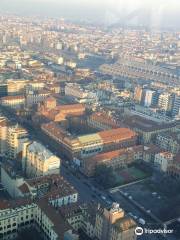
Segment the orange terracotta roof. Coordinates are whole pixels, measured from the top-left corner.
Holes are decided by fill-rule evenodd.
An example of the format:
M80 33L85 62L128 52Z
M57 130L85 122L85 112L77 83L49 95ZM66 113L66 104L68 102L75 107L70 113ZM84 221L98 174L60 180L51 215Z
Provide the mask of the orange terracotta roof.
M69 105L60 105L55 108L61 111L65 110L65 111L69 110L73 110L74 112L75 109L80 110L78 109L85 110L85 106L82 104L73 104Z
M0 120L0 127L4 127L8 125L7 122L6 118L5 120L4 118L1 122Z
M118 140L121 141L133 138L137 136L137 134L133 131L128 128L116 128L118 129L113 129L105 131L99 132L99 136L101 137L104 142L109 142L110 140L110 142Z
M125 148L109 152L101 153L96 155L92 157L86 158L86 160L88 160L100 162L106 160L110 160L114 158L118 157L125 154L129 152L133 152L134 153L139 151L143 151L143 147L142 145L138 145L138 146L131 147L129 148Z
M95 121L97 121L103 123L107 123L113 126L117 126L116 121L111 117L104 113L98 112L97 113L93 113L90 118L91 119Z
M26 183L23 183L19 188L20 191L24 194L29 193L30 192L28 187Z
M8 209L10 206L8 201L6 200L1 200L0 203L0 210Z
M2 101L6 100L4 101L9 100L13 100L22 99L22 100L26 98L23 96L5 96L7 97L2 97L1 99Z

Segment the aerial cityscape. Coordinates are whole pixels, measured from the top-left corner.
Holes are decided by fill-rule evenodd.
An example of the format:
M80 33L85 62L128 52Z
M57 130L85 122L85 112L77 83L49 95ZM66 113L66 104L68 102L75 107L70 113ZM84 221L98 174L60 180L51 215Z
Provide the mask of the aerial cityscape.
M84 0L65 1L49 0L1 0L0 5L0 240L149 240L180 240L180 25L178 15L180 8L179 0L165 1L124 0L91 2Z

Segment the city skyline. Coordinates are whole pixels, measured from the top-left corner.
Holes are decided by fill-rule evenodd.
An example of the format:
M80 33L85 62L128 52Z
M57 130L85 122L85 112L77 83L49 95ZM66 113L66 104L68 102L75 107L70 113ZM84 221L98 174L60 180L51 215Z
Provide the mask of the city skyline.
M93 22L103 24L109 26L114 24L137 25L146 25L150 27L162 28L169 27L174 28L178 28L180 21L178 17L178 13L180 9L180 2L176 0L169 1L171 0L163 1L162 0L152 1L148 0L144 1L140 0L130 1L118 0L108 1L110 0L102 1L98 1L98 2L94 0L90 1L74 0L63 1L51 0L53 1L45 0L36 0L38 1L30 0L16 0L10 1L1 0L1 12L6 12L24 15L37 15L45 17L63 17L74 20L88 22Z

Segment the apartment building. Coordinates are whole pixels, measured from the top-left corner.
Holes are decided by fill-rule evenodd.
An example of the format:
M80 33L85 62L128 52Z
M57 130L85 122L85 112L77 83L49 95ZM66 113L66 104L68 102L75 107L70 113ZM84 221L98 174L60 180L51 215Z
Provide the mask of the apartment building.
M8 126L8 122L6 118L4 117L0 117L0 155L2 156L6 154L7 152L8 144L7 146L7 142Z
M158 102L158 106L159 106L161 110L163 110L167 112L172 110L174 98L174 96L169 93L164 93L160 94Z
M107 208L103 208L98 204L93 203L85 204L80 204L74 203L70 207L66 206L61 207L59 210L61 214L67 221L72 227L76 232L80 229L91 239L103 240L107 239L122 240L132 240L136 239L136 235L135 235L134 231L136 227L136 223L128 216L125 214L124 210L119 207L119 204L115 203L111 206Z
M119 240L134 240L138 237L135 234L136 223L130 217L125 215L125 213L123 209L119 207L119 204L114 203L112 207L108 209L109 208L99 208L97 214L96 213L95 232L95 236L96 236L98 240L110 240L114 239Z
M23 197L23 194L19 191L19 187L24 183L24 179L23 178L20 174L16 173L16 167L15 165L11 165L8 163L3 163L1 166L1 182L4 187L7 191L9 195L13 198Z
M154 165L155 157L155 155L160 153L163 152L163 148L162 150L160 147L153 144L149 144L144 146L143 157L143 161L144 161L151 164L152 165Z
M46 90L38 90L40 91L35 90L31 90L27 92L26 95L26 105L29 107L33 105L37 105L39 103L43 102L50 94L50 92Z
M159 133L161 133L169 131L175 132L176 130L180 125L180 121L164 123L160 122L158 123L154 121L137 115L132 115L134 116L127 116L123 119L123 123L131 129L135 131L139 136L139 142L142 144L149 144L153 142L155 143L156 137Z
M40 143L35 141L33 142L25 143L23 146L22 164L23 170L27 177L36 177L53 174L58 174L60 171L60 166L61 160Z
M11 79L7 81L7 91L9 96L11 96L20 95L24 93L26 85L30 82L27 80L19 79L17 80Z
M22 95L18 95L20 96L10 96L2 97L0 101L2 106L7 107L9 107L13 109L20 109L24 107L26 102L26 100L24 96Z
M68 83L67 85L66 83L65 90L65 95L74 97L75 98L80 99L84 99L88 97L88 92L84 91L85 90L81 88L80 85L79 85L75 83Z
M51 205L57 208L65 205L69 205L78 201L78 194L74 187L71 184L58 174L53 174L51 175L46 176L25 180L25 181L19 188L22 193L25 189L29 189L28 190L28 195L30 198L38 199L42 197L46 197ZM24 192L26 193L27 191L27 190Z
M0 238L4 240L9 239L15 239L18 235L18 230L27 228L34 224L34 221L36 214L38 208L37 205L30 200L24 199L20 199L16 200L6 201L1 201L0 206Z
M175 95L175 98L173 103L172 116L175 117L179 117L180 113L180 95Z
M176 131L177 132L168 132L162 133L157 135L156 141L156 145L160 146L161 148L174 154L177 154L180 149L180 132Z
M15 199L20 198L38 199L42 197L47 197L52 206L59 207L63 205L69 204L77 202L78 198L77 192L73 186L62 177L58 174L47 175L30 179L24 179L24 177L20 176L17 170L16 171L16 166L13 166L8 163L3 163L1 167L1 180L2 184L6 189L10 196Z
M174 159L169 165L167 170L167 174L172 177L178 179L180 178L180 154L178 153L174 158Z
M23 229L27 229L30 227L34 227L43 234L44 239L55 240L64 240L64 235L72 229L70 225L66 221L65 219L62 219L61 215L57 213L56 209L51 206L44 198L36 202L31 201L33 200L21 199L5 202L0 203L0 237L3 239L14 239L18 236L18 232Z
M9 127L8 130L7 140L8 146L8 155L10 159L14 159L16 158L18 153L22 151L22 146L23 142L26 142L28 138L28 133L25 129L18 125L14 125L16 126Z
M168 152L162 152L155 155L155 157L154 164L157 169L165 173L166 172L167 172L168 167L172 164L174 155L172 153Z
M134 99L137 103L141 103L142 96L143 90L144 89L140 86L138 86L135 88L134 95Z
M149 107L153 105L154 97L156 93L157 92L149 89L143 89L143 94L142 98L143 96L142 102L143 100L143 104L145 107Z
M84 232L90 239L94 239L95 237L95 223L97 208L98 208L97 204L93 203L87 203L89 204L84 203L82 204L78 203L74 203L69 206L64 206L59 208L60 214L65 218L72 228L73 229L78 232L78 230L80 230Z

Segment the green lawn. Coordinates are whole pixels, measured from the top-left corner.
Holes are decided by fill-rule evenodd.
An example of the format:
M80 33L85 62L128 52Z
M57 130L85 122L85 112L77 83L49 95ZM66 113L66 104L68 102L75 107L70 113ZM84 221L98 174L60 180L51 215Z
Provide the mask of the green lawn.
M149 176L149 174L139 169L138 168L133 166L134 167L132 167L125 169L117 171L116 172L116 180L117 178L118 185L120 185L132 182L143 179Z

